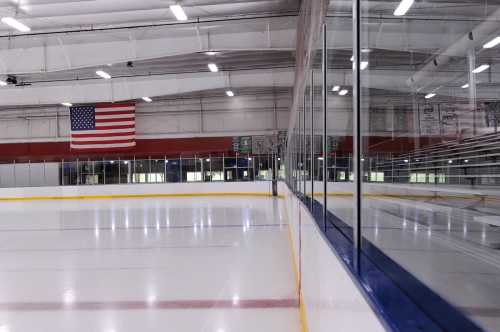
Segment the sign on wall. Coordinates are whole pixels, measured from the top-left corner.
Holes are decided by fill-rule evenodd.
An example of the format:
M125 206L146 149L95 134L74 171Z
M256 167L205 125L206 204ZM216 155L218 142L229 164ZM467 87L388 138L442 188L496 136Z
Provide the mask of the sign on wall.
M430 104L423 104L425 105L420 105L419 110L420 134L424 136L433 136L440 135L440 129L439 110L438 105Z
M233 137L233 150L234 152L243 153L251 153L252 151L252 137L250 136L235 136L237 137Z
M500 102L487 102L489 103L485 103L485 108L486 126L489 127L493 127L495 128L500 127Z
M458 111L456 105L451 104L440 104L440 110L441 122L442 134L445 136L456 136L459 134L458 119Z

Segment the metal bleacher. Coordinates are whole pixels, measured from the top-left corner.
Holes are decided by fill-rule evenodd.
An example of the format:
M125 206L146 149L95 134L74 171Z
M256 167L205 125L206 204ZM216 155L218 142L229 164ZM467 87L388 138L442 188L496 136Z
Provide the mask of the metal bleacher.
M450 141L432 145L384 160L379 160L376 164L377 172L384 172L384 178L394 183L422 183L468 185L500 185L500 133L492 133L468 138L458 141Z

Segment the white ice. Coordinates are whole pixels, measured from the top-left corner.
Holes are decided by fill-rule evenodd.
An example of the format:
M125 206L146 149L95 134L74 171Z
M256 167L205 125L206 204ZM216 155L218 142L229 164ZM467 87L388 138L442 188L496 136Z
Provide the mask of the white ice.
M296 305L275 305L281 301L296 301L296 287L286 223L277 201L269 198L197 198L136 199L20 202L0 202L0 332L55 332L59 331L104 332L152 331L193 332L299 332L299 317ZM200 304L213 303L213 307L196 308Z

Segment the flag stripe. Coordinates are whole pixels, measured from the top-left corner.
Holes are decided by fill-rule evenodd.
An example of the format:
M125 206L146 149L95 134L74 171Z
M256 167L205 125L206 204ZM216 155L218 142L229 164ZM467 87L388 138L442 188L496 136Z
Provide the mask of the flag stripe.
M135 107L120 107L118 108L113 108L115 109L109 108L97 109L95 110L96 114L98 114L110 112L123 112L128 111L126 112L135 111Z
M110 108L114 109L118 108L129 107L135 108L135 105L133 104L128 104L110 103L112 104L107 103L105 104L98 104L94 107L96 107L96 109Z
M96 139L100 141L104 141L123 140L135 140L135 135L128 135L126 136L122 136L118 137L114 136L104 137L100 136L90 137L72 137L72 142L78 142L80 143L85 142L96 141Z
M96 112L96 116L110 115L114 115L131 114L135 114L135 111L123 110L125 111L114 111L104 110L106 111Z
M125 125L103 125L96 128L96 131L102 130L115 129L131 129L135 130L135 125L132 125L129 124Z
M125 126L128 128L116 129L102 129L102 128L94 130L84 131L79 131L72 134L73 135L79 135L98 134L103 134L122 133L133 133L135 132L135 128L129 126Z
M79 138L98 137L119 137L126 136L135 135L135 131L132 131L128 130L125 132L105 133L100 133L102 132L97 133L79 134L72 134L71 137L74 138Z
M116 126L116 127L120 126L129 125L133 126L135 125L135 121L119 121L113 120L115 121L110 122L103 120L96 120L96 128L107 127L111 127Z
M116 122L133 121L135 117L136 116L132 116L128 115L126 116L107 116L99 117L101 116L96 116L96 123Z

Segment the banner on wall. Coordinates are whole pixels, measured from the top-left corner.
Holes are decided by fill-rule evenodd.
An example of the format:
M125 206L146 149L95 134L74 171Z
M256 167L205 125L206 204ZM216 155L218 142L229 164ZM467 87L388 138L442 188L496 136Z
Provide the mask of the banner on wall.
M419 114L420 134L424 136L435 136L440 135L440 128L439 109L438 105L432 104L423 104L425 105L420 105L419 110Z
M489 102L484 105L485 110L485 114L486 126L492 128L490 127L496 128L500 127L500 102Z
M255 154L263 154L272 153L274 148L277 144L277 137L275 136L270 136L261 135L257 136L253 136L252 139L252 153Z
M233 137L233 150L234 152L243 153L251 153L252 151L252 136L237 136Z
M410 105L395 105L393 112L393 128L394 132L402 133L406 133L413 132L413 107Z
M387 123L387 111L385 108L379 107L374 107L370 109L370 119L369 124L371 133L372 132L382 132L387 131L388 126Z
M264 154L279 153L283 149L286 144L287 135L287 131L281 131L276 135L266 135L244 136L236 136L232 138L232 144L234 153L235 152L246 154L246 153L259 154Z
M440 104L440 111L442 134L445 136L458 136L459 134L458 110L456 105L444 104Z

